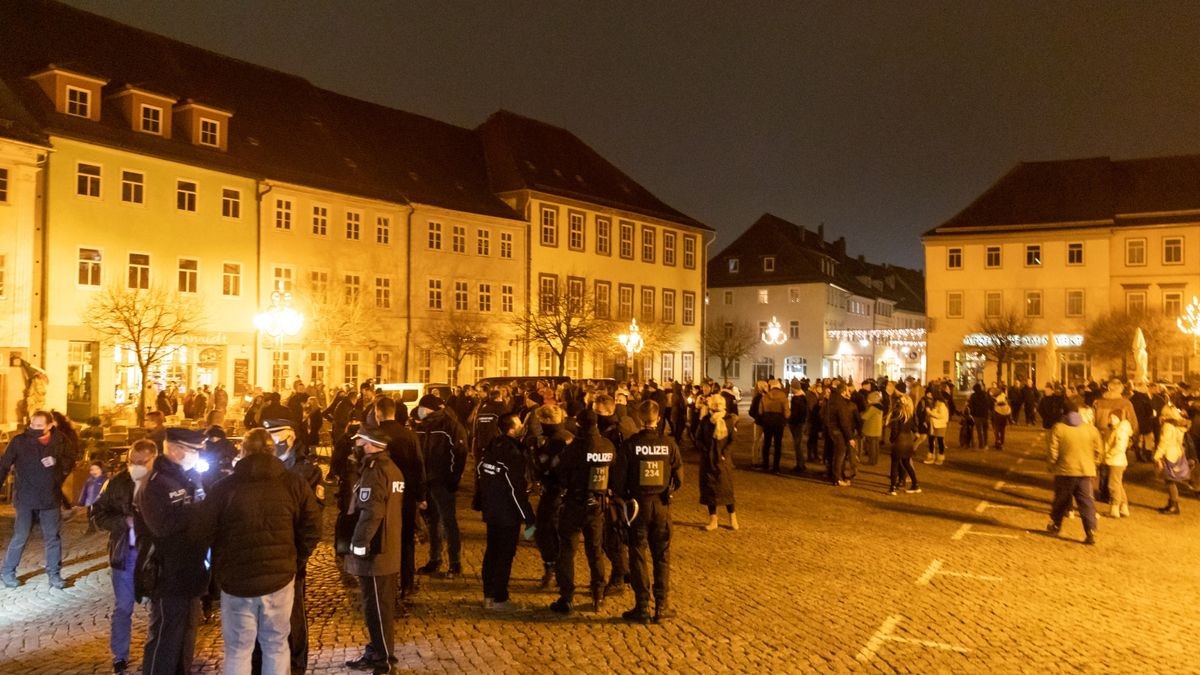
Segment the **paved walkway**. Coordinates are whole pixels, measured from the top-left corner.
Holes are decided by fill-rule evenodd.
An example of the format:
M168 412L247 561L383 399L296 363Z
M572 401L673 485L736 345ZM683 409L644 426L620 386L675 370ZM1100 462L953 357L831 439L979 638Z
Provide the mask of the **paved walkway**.
M396 623L399 655L404 671L831 672L1181 672L1192 669L1197 609L1200 502L1187 496L1180 518L1153 512L1166 501L1147 464L1130 468L1132 518L1101 521L1098 546L1083 547L1079 521L1066 521L1061 538L1044 535L1051 482L1041 458L1040 433L1010 426L1009 448L1003 452L950 450L946 466L917 465L924 494L885 496L887 456L864 470L851 488L834 488L811 479L743 471L736 478L741 531L702 532L707 513L697 503L695 463L688 463L685 489L675 499L672 579L679 619L665 626L629 626L617 620L630 601L610 602L599 616L586 611L561 619L544 609L556 595L533 589L541 569L534 547L523 543L514 568L515 599L529 608L512 616L494 617L480 609L483 526L460 495L467 576L459 580L428 580L412 614ZM0 589L0 674L106 673L109 593L103 534L84 535L80 517L66 526L67 590L53 592L37 569L41 541L34 537L19 574L27 583L17 590ZM356 597L341 586L326 543L310 563L310 610L313 673L339 673L365 640ZM201 627L196 672L218 672L222 656L218 623ZM145 632L145 611L139 607L135 619L135 655ZM745 430L738 441L739 464L749 464L749 440ZM0 542L12 531L11 510L0 511ZM579 579L587 577L579 555Z

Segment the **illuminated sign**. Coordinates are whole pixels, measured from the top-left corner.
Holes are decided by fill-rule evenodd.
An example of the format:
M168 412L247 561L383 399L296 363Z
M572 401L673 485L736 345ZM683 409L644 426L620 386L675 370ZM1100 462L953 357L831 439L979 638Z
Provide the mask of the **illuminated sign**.
M1006 340L1012 345L1031 348L1039 348L1046 347L1049 342L1049 335L1009 335ZM997 341L996 336L979 333L975 333L964 336L963 344L967 346L984 347L993 346ZM1073 334L1054 334L1055 346L1060 348L1065 347L1082 347L1084 340L1083 335Z

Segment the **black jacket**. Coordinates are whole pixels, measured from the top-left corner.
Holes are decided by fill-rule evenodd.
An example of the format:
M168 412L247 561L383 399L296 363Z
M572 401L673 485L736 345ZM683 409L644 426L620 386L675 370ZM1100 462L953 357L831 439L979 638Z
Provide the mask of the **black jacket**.
M138 542L139 566L155 565L158 570L154 584L141 590L148 597L199 597L208 587L209 575L205 562L208 545L195 537L199 504L205 494L199 488L199 476L193 472L185 472L183 467L160 454L155 460L146 484L137 497L137 517L135 524ZM148 583L154 577L147 576Z
M506 412L506 405L501 401L484 400L476 410L472 422L472 448L477 458L483 450L500 434L498 424L500 416Z
M404 501L414 504L426 500L426 480L425 465L418 438L410 428L395 420L386 420L380 423L380 429L390 437L386 450L393 463L402 473L405 482Z
M790 425L802 425L806 423L808 413L807 400L803 393L793 393L790 399L789 414L787 422Z
M519 442L506 434L495 438L482 452L481 458L476 468L476 483L474 507L482 512L483 520L488 524L502 526L515 526L523 523L530 524L534 523L534 513L528 501L524 451Z
M295 577L299 560L306 560L320 539L320 510L312 490L298 474L288 471L279 459L270 454L255 453L241 459L234 468L233 474L217 482L201 508L200 532L203 540L211 542L214 570L220 590L237 597L258 597L282 589Z
M661 434L653 429L643 429L626 440L619 452L623 455L618 461L623 469L614 475L611 487L616 495L624 499L646 496L668 494L682 486L683 472L680 452L670 437Z
M558 464L555 470L557 483L561 488L565 504L578 506L587 504L596 494L605 494L609 493L610 473L616 460L616 451L612 443L602 436L596 427L582 429L560 454Z
M831 434L840 432L845 440L853 440L862 428L861 416L854 403L835 392L830 397L826 404L825 420L827 429Z
M467 458L465 432L460 424L443 409L429 413L418 425L416 431L425 462L426 479L429 484L444 484L452 491L456 490L461 479Z
M10 471L15 469L14 487L15 491L13 503L17 508L42 510L56 508L60 505L59 487L65 475L65 465L69 460L73 465L73 460L68 457L68 450L64 436L56 429L51 431L49 443L43 446L36 436L25 433L13 437L0 460L0 486L4 483Z
M366 548L366 555L347 554L344 564L346 572L358 576L383 576L400 573L402 509L403 493L407 490L403 476L385 452L367 454L363 459L362 472L355 489L350 508L357 518L350 544L352 548Z
M99 497L92 507L92 516L97 526L109 532L109 562L113 568L124 568L129 548L129 527L126 518L134 516L134 482L128 470L123 470L108 480Z

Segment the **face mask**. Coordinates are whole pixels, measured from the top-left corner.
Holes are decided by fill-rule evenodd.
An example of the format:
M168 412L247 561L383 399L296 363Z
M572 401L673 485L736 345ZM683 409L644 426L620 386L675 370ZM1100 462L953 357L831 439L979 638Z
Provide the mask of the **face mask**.
M134 481L141 481L148 473L148 466L134 464L129 466L129 472Z
M418 419L424 420L431 410L423 407L418 407L417 411L416 411Z
M281 459L286 459L290 455L291 451L290 446L286 440L275 443L275 452L276 456Z
M35 438L40 437L46 433L47 429L36 429L31 427L26 429L25 433L29 436Z
M186 452L180 465L187 471L189 471L195 468L199 460L199 455L195 452Z

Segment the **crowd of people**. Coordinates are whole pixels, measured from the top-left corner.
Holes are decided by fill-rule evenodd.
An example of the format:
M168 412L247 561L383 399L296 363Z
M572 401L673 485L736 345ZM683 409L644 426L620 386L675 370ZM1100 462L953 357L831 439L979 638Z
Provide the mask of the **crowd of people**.
M473 474L473 507L487 526L482 575L483 609L511 613L510 576L521 538L534 542L543 567L539 589L558 591L545 612L600 611L607 600L632 592L632 607L621 616L636 623L665 622L676 616L670 593L671 504L684 479L681 447L697 458L699 499L710 517L703 531L717 530L722 506L737 531L732 443L739 424L754 424L756 469L779 473L786 429L794 451L793 473L817 475L834 487L851 486L861 464L876 465L885 449L890 456L888 495L922 493L914 461L923 448L925 465L946 463L946 431L955 419L960 427L958 447L1003 450L1009 424L1041 425L1056 489L1047 530L1056 534L1074 502L1090 544L1095 542L1096 500L1109 502L1111 518L1130 516L1122 478L1129 460L1155 461L1169 494L1165 514L1179 514L1179 486L1200 487L1190 463L1200 442L1200 401L1186 389L1114 381L1082 387L977 384L960 406L952 382L808 380L758 382L742 417L743 394L729 383L559 383L523 378L501 386L455 388L447 400L426 393L410 408L367 382L357 389L310 392L297 381L286 399L278 391L256 397L245 407L240 440L227 434L228 397L194 395L189 412L204 428L166 427L178 414L170 394L160 396L119 470L97 459L75 500L63 496L63 483L91 440L104 437L97 420L79 434L60 413L36 411L0 460L0 483L14 470L16 519L0 579L9 588L21 585L15 571L34 521L42 528L49 585L62 589L60 524L65 508L86 508L90 525L108 531L114 602L110 645L115 673L128 671L133 606L145 598L151 615L141 664L145 673L183 673L190 666L197 627L220 607L226 673L302 673L308 660L305 584L308 559L320 541L327 486L335 489L332 542L343 579L358 586L370 641L347 668L383 674L396 662L392 624L396 613L421 592L418 576L453 578L463 574L458 495L464 474ZM589 575L584 608L576 600L575 560L581 541ZM428 543L428 558L419 568L415 557L421 541ZM328 476L318 465L317 447L329 456Z

